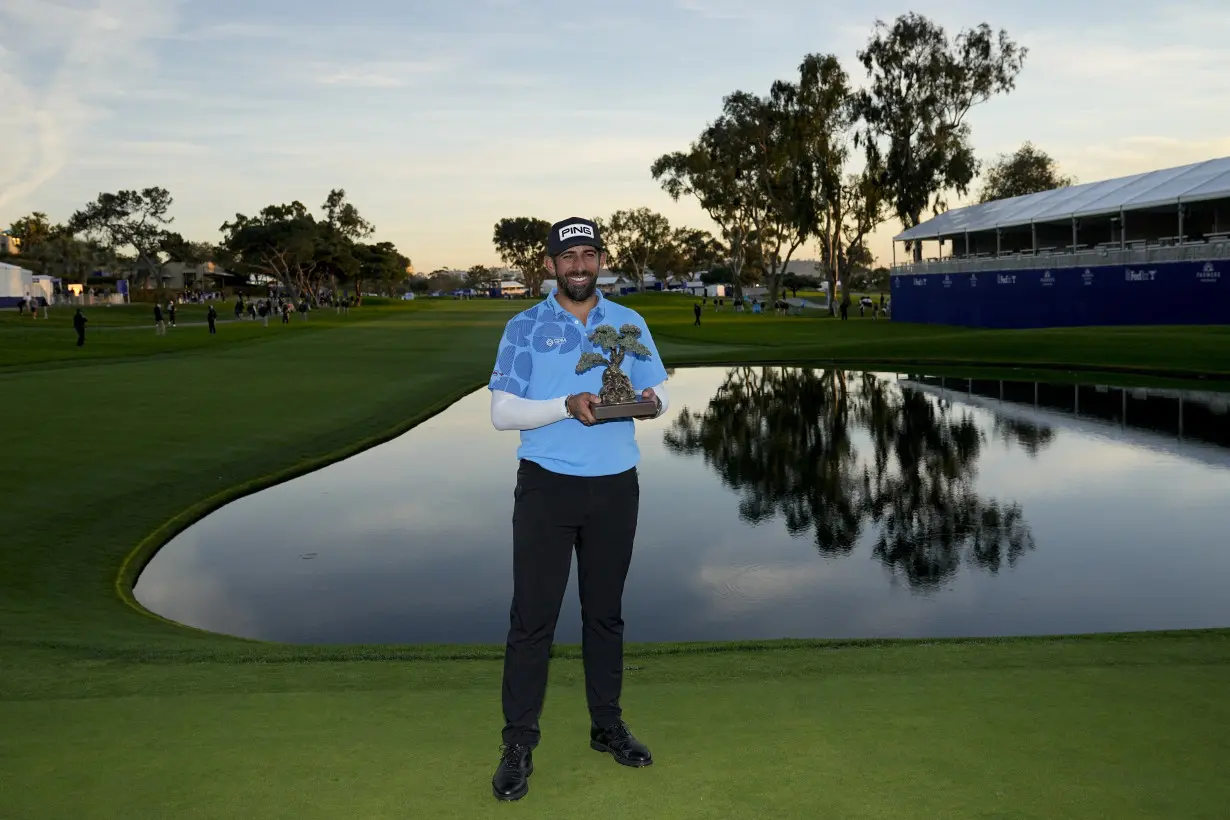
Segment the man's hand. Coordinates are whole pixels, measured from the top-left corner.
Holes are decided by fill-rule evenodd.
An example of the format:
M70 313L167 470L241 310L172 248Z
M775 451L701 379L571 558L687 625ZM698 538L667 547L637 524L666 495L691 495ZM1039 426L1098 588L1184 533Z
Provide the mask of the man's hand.
M641 394L643 399L653 400L656 403L659 414L661 411L661 402L656 395L655 391L651 388L646 388ZM648 417L638 417L639 421Z
M567 406L573 417L587 426L593 425L596 421L591 409L602 402L597 395L587 392L571 395L567 401Z

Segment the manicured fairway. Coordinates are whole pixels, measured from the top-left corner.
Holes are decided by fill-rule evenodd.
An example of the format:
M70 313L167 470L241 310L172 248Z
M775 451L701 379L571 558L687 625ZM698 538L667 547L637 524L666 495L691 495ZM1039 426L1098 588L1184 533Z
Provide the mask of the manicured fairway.
M574 646L559 651L528 799L497 806L487 784L498 756L500 647L299 647L262 644L188 630L142 614L122 600L144 559L179 527L233 497L390 437L485 382L505 319L525 303L422 302L367 306L343 318L326 309L291 325L227 322L214 337L188 323L160 339L120 317L77 351L65 309L41 327L0 320L0 394L10 423L0 474L0 817L479 817L501 812L542 818L616 813L648 817L1223 817L1230 798L1223 762L1230 759L1230 631L969 642L801 642L683 647L629 647L625 715L659 760L647 771L626 770L587 748L583 684ZM691 328L690 300L647 297L630 302L647 316L667 364L749 361L945 362L947 367L1002 360L1065 379L1064 364L1125 369L1104 381L1138 381L1132 369L1162 369L1206 387L1230 387L1198 374L1230 375L1230 328L1085 329L1000 333L888 323L706 313L701 328Z

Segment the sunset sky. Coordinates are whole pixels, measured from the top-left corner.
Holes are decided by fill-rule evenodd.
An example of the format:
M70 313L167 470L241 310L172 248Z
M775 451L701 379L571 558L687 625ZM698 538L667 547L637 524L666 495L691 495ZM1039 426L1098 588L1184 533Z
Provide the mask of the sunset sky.
M978 108L971 118L976 152L987 160L1030 140L1057 159L1063 171L1091 181L1230 154L1230 4L1220 0L1184 2L881 2L877 0L634 0L601 4L521 0L352 0L346 3L292 0L0 0L0 226L37 209L59 222L102 191L162 185L174 195L174 226L192 240L218 241L218 227L236 213L297 199L317 210L331 187L341 187L377 229L375 240L392 240L420 271L496 263L491 228L501 217L527 215L550 220L648 205L682 226L713 227L693 201L672 202L648 173L654 158L686 146L720 111L722 96L737 89L765 93L776 78L795 78L801 57L812 52L836 53L857 85L867 78L855 55L880 19L915 10L941 23L951 34L984 21L1031 49L1015 91ZM872 251L888 262L894 221L879 230Z

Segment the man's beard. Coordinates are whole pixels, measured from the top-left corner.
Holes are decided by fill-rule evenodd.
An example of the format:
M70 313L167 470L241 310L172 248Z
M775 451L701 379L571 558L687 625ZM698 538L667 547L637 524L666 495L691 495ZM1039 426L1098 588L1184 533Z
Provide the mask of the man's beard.
M594 293L596 289L596 275L591 276L587 273L587 282L582 285L578 286L570 282L566 276L562 275L557 275L557 284L560 291L567 295L570 300L577 302L583 302L589 299Z

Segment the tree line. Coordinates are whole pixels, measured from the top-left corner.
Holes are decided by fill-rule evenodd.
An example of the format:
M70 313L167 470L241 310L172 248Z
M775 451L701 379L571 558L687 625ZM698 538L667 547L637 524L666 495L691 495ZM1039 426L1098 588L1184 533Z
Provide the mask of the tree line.
M346 198L344 189L331 190L315 216L302 202L267 206L252 217L239 213L221 225L222 240L216 244L190 241L169 227L175 219L169 215L174 200L166 188L152 188L103 193L61 223L52 224L45 213L35 212L12 223L9 233L21 241L21 264L84 286L90 277L102 273L129 280L138 287L150 284L160 288L165 267L175 262L193 266L212 262L231 277L226 284L243 286L261 275L279 283L296 301L304 297L318 305L324 293L349 288L360 298L366 289L392 295L404 285L410 261L390 242L367 243L374 228Z

